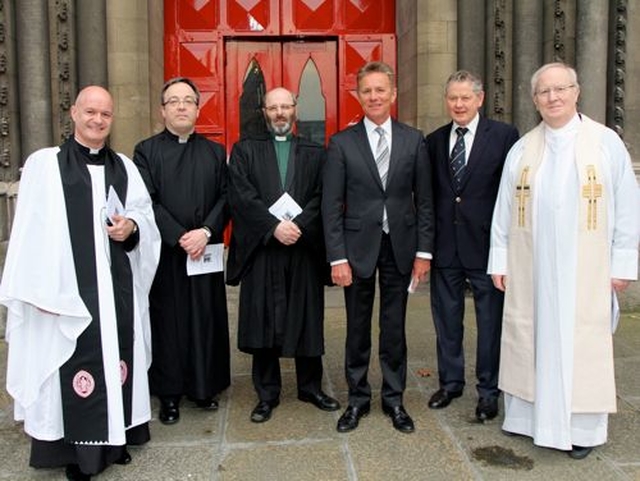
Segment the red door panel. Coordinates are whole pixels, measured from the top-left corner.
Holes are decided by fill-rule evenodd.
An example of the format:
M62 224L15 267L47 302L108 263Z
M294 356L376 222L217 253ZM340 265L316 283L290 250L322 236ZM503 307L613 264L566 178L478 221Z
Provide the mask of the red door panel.
M337 130L337 49L335 41L287 42L274 41L270 42L237 41L233 40L226 43L226 59L227 149L230 153L233 143L239 139L241 134L240 103L249 69L259 68L264 78L264 91L280 86L286 88L298 96L300 92L301 82L305 68L310 61L319 78L320 87L325 106L324 118L326 139Z

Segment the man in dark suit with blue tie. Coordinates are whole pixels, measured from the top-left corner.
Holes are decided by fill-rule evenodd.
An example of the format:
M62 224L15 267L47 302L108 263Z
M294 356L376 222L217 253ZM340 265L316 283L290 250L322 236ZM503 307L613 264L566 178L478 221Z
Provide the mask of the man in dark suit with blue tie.
M407 293L410 284L424 280L429 269L433 242L433 215L430 170L424 139L420 131L391 119L391 110L396 98L395 75L389 66L380 62L369 62L357 74L357 94L365 116L360 122L334 135L330 140L323 182L322 210L328 260L331 264L332 281L344 287L347 321L345 368L349 391L349 405L337 423L338 432L352 431L370 410L371 388L367 378L371 347L371 320L375 294L376 270L380 286L379 336L379 357L383 379L381 394L383 411L391 418L394 428L405 433L414 432L414 423L402 404L406 381L407 359L405 328Z
M478 113L485 97L481 80L472 73L462 70L451 75L446 83L445 102L452 121L427 135L427 146L433 169L432 174L436 223L435 251L431 276L431 297L432 313L437 335L437 352L440 389L430 398L429 407L433 409L445 408L453 399L461 396L465 382L463 342L463 324L465 297L465 286L468 280L473 294L477 326L476 386L479 398L475 413L478 420L483 421L494 418L498 412L498 374L503 296L493 285L487 270L491 221L504 161L509 150L520 136L514 126L485 118Z

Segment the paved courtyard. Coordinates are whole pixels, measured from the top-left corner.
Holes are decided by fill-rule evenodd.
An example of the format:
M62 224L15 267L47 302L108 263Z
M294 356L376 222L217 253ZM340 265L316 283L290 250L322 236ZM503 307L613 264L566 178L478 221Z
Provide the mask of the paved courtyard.
M427 408L427 400L437 388L437 368L435 356L435 335L429 310L428 287L422 286L410 299L407 327L409 350L409 374L404 404L416 423L416 432L409 435L398 433L381 411L379 399L380 374L375 351L370 375L374 392L371 414L362 420L358 429L350 434L338 434L334 428L341 412L325 413L296 399L294 364L288 360L283 361L284 390L280 405L269 422L259 425L250 422L249 414L256 401L251 382L250 357L232 348L232 386L221 396L219 412L204 412L183 401L180 423L166 427L154 418L151 423L152 440L146 446L129 449L134 459L128 467L112 466L95 479L105 480L160 481L168 480L281 481L498 480L640 480L640 314L625 313L615 337L618 399L618 413L609 418L609 444L595 450L586 460L576 461L558 451L534 447L528 438L504 436L500 431L501 417L483 425L473 418L476 399L473 376L475 329L472 304L468 302L466 322L467 387L462 398L454 400L446 410L434 411ZM63 470L35 470L28 467L29 441L13 418L11 399L4 390L6 344L2 342L0 348L0 468L0 480L64 480ZM337 287L326 290L326 323L325 390L346 405L347 391L343 370L345 325L342 292ZM229 305L233 347L235 343L237 289L229 289ZM157 404L154 399L154 413L157 417Z

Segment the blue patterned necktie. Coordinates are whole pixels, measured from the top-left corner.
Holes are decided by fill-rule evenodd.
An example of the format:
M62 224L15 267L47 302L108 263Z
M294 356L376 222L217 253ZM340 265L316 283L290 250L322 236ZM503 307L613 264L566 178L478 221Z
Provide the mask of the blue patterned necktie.
M466 164L465 157L466 153L464 135L468 132L468 128L464 127L459 127L455 129L458 136L451 154L450 160L450 164L456 189L460 188L464 174Z

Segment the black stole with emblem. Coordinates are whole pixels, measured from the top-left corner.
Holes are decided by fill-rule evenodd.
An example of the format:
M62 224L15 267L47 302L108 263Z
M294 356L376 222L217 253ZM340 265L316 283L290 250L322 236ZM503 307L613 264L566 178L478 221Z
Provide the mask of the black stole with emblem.
M77 340L76 348L72 356L60 369L60 374L65 442L72 443L92 442L97 443L107 443L109 438L107 393L104 374L100 322L114 322L100 318L96 260L96 249L104 249L101 245L95 246L93 230L94 212L90 174L86 163L104 165L106 190L113 186L123 204L126 205L127 185L127 172L122 160L110 148L104 148L95 156L73 139L69 139L61 147L58 157L78 288L80 295L93 320ZM132 274L124 243L115 242L108 239L119 347L122 391L126 426L131 424L133 356L133 312L134 307Z

